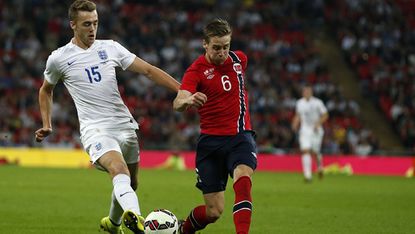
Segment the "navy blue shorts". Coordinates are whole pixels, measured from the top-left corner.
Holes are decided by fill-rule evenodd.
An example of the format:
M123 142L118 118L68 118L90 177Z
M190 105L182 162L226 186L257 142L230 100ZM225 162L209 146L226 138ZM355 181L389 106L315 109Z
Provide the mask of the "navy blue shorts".
M257 150L253 131L246 131L233 136L215 136L203 134L199 137L196 155L196 166L197 180L196 187L200 189L205 194L215 192L224 191L226 188L228 177L229 176L233 177L233 170L239 165L243 164L248 166L255 170L257 165L257 157L256 159Z

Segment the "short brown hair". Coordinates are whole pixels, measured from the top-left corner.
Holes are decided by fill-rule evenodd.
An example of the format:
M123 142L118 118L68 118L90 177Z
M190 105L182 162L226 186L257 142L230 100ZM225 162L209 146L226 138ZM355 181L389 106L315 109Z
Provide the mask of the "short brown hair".
M232 30L228 22L225 20L218 18L209 22L205 27L203 31L203 39L207 42L209 42L211 37L221 37L232 34Z
M69 19L72 21L76 19L79 11L86 11L91 12L95 10L96 10L96 4L90 1L86 0L77 0L73 2L69 8L68 13Z

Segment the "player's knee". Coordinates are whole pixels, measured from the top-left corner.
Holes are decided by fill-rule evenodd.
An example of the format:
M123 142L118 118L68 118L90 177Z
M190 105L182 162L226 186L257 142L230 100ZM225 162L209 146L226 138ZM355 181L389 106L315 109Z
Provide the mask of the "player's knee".
M223 212L223 208L219 207L211 207L207 209L207 213L206 214L208 219L212 222L216 222L220 217Z
M246 176L251 177L254 172L252 168L248 166L244 165L240 165L234 170L233 174L235 183L239 178Z
M107 169L111 175L116 176L114 175L123 174L130 175L130 174L126 165L120 162L115 162L111 164Z

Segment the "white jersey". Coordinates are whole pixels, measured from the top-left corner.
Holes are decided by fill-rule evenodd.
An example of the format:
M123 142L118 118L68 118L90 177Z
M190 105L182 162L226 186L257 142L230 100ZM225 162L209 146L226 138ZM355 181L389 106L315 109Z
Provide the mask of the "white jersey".
M300 119L300 133L303 132L313 132L316 125L320 119L323 114L327 113L327 110L324 104L321 100L313 96L308 100L304 97L298 100L296 104L296 113L299 115ZM323 130L321 126L318 130L320 132L324 131Z
M118 43L112 40L97 40L87 49L83 49L70 42L64 46L52 52L47 61L44 77L49 83L55 84L61 79L73 99L77 110L80 126L81 137L90 129L138 129L138 125L124 103L119 92L116 77L116 67L120 67L124 70L130 66L134 60L136 56Z

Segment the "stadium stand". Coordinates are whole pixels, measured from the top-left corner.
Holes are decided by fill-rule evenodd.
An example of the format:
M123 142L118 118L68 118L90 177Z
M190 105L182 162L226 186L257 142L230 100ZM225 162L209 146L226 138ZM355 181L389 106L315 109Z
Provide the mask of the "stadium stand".
M334 26L338 40L341 45L345 58L349 63L351 68L356 70L363 93L376 104L396 131L406 148L413 149L415 145L415 86L414 82L415 74L415 26L413 12L415 8L415 2L409 0L388 1L384 0L376 1L365 1L343 0L331 2L334 4L326 6L326 17Z
M244 50L250 59L247 74L247 85L250 90L250 103L254 128L257 132L259 146L262 152L283 153L292 152L296 147L296 136L289 126L294 113L295 100L300 96L300 85L304 82L312 82L316 96L322 98L329 110L331 118L325 126L326 133L323 145L323 152L333 154L371 154L379 148L379 140L359 120L360 107L356 102L345 98L336 84L332 82L327 67L305 31L306 27L317 27L324 20L323 15L331 6L324 6L322 1L271 1L244 1L243 5L230 1L186 1L185 5L177 1L119 1L99 0L98 4L100 15L98 38L109 38L117 40L143 59L164 69L179 80L190 62L202 53L200 37L201 27L206 19L220 16L229 20L235 29L231 48ZM67 22L66 9L69 1L29 1L15 1L8 0L0 2L0 108L0 146L58 147L71 148L80 148L76 110L64 87L60 85L55 89L53 110L54 132L43 144L34 143L33 134L41 122L37 101L37 92L43 80L42 75L46 60L51 51L68 42L72 33ZM127 72L120 72L118 76L120 91L127 105L140 124L141 144L146 149L193 149L199 132L195 110L182 115L173 112L171 102L175 95L162 88L156 87L146 79ZM364 63L360 51L351 50L350 40L357 40L350 27L357 27L358 24L346 25L356 21L355 17L343 22L338 19L328 19L340 21L339 38L345 46L344 50L351 63L359 68L362 84L371 87L370 97L388 98L390 107L395 110L393 116L399 116L401 129L409 132L401 134L403 141L409 146L413 145L409 131L414 132L413 110L406 106L405 101L408 97L401 93L401 88L411 90L407 83L394 82L394 99L383 90L381 84L374 84L369 65L382 65L379 56L371 56ZM401 74L401 81L411 82L408 66L405 72L395 65L394 76ZM402 105L402 112L409 115L406 120L404 114L399 114L399 107L392 107L393 101ZM343 6L343 13L351 11L349 7ZM381 43L374 51L382 51Z

